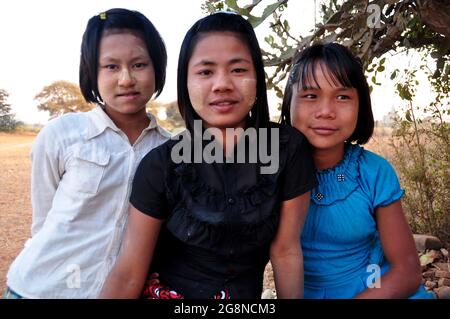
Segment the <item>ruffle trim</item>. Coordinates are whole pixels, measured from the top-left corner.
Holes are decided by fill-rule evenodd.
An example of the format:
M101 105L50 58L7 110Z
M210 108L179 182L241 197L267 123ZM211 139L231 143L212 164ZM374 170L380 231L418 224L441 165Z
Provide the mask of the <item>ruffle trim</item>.
M280 172L268 175L258 175L257 183L232 196L239 210L236 217L240 220L226 221L227 199L224 193L220 192L206 183L199 177L194 164L188 163L182 163L173 169L179 180L178 185L184 204L174 210L167 220L166 226L171 233L183 242L208 249L213 249L225 255L232 253L239 255L259 248L264 244L270 243L276 233L279 217L276 203L270 201L276 201L277 182ZM289 136L280 132L280 147L287 147ZM233 246L237 251L233 252L229 251L231 237L237 243L241 242L246 244ZM175 199L168 184L166 190L169 199ZM280 166L285 159L280 158Z
M224 212L227 208L227 199L224 194L209 185L199 178L195 167L191 164L186 164L182 163L174 171L179 177L183 195L186 206L191 206L192 204L197 207L201 207L210 212ZM276 181L278 174L271 175L259 175L257 183L245 189L241 192L232 197L240 208L240 214L245 225L254 224L259 224L268 216L261 216L257 219L249 219L245 218L248 213L259 208L259 206L274 197L277 190L277 185ZM214 225L219 225L224 223L213 216L202 216L201 220L208 222ZM189 202L192 199L192 203Z
M337 201L347 198L351 193L357 189L359 185L357 180L360 175L359 168L360 158L363 152L363 148L358 145L350 144L346 144L344 152L344 157L342 161L332 168L321 171L318 171L316 175L319 183L312 191L311 200L318 205L329 205Z
M171 215L166 224L167 229L177 238L183 242L190 245L200 247L209 251L213 251L222 256L238 256L260 249L264 244L268 245L275 235L278 222L278 215L274 215L270 216L259 225L245 225L231 232L229 228L224 224L218 225L212 225L205 221L200 220L197 215L191 210L180 208ZM230 245L231 238L235 244Z

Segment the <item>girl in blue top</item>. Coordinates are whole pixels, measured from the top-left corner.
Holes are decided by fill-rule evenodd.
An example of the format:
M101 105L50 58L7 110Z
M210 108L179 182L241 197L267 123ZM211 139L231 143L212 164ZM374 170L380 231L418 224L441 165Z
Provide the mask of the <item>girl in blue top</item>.
M369 89L360 60L356 58L343 46L333 43L315 45L303 51L294 64L286 87L282 109L282 122L291 124L305 135L313 147L313 154L319 185L312 190L309 210L301 238L304 257L304 297L310 298L434 298L421 285L420 266L411 231L405 218L400 200L404 192L392 167L384 158L360 147L372 136L374 124Z

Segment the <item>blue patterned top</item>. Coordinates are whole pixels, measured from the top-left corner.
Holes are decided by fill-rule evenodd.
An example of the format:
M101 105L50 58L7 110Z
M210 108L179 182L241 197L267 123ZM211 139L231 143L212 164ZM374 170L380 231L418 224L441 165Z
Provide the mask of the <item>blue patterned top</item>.
M383 158L357 145L347 144L345 148L343 160L333 168L317 172L318 186L312 190L310 206L302 234L302 244L304 259L305 289L305 298L351 298L366 289L367 285L373 283L376 270L373 265L378 265L382 274L390 268L385 260L375 221L375 212L378 207L388 205L400 199L405 192L400 186L396 173L390 164ZM425 298L432 296L421 287L420 292L416 297Z

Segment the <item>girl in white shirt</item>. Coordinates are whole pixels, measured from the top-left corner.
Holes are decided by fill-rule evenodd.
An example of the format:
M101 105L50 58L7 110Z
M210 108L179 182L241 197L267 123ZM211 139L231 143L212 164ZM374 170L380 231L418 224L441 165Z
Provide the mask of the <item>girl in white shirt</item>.
M167 57L164 43L158 32L150 21L141 13L124 9L111 9L89 19L82 41L80 67L80 87L85 100L98 105L87 113L68 114L51 121L39 134L32 148L32 202L33 210L32 237L27 241L23 250L12 264L7 275L7 289L4 298L96 298L105 279L116 259L127 219L127 209L132 179L137 166L144 155L168 139L170 135L157 125L155 117L146 113L146 104L154 95L158 96L164 88Z

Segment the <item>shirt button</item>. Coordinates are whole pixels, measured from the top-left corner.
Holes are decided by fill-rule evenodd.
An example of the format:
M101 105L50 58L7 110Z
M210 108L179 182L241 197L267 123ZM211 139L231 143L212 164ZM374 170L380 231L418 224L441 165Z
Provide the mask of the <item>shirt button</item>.
M228 203L231 205L235 203L235 200L231 197L229 198L228 199Z
M318 201L321 201L324 197L324 195L319 192L315 195L315 196Z

